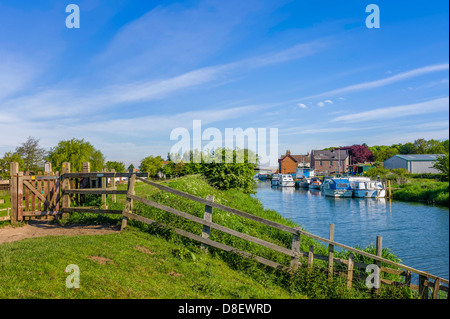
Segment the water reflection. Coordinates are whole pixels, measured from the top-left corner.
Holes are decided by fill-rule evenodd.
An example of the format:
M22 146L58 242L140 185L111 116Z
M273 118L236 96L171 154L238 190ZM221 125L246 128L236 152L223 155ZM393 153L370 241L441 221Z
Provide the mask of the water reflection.
M301 225L310 232L328 239L330 222L335 224L335 241L354 247L359 244L364 247L374 244L378 235L383 237L383 247L388 247L401 258L403 263L445 278L449 278L449 226L448 209L412 203L393 201L383 198L337 198L325 197L320 190L312 189L297 189L290 187L271 187L269 182L258 183L256 197L260 199L265 208L272 209Z

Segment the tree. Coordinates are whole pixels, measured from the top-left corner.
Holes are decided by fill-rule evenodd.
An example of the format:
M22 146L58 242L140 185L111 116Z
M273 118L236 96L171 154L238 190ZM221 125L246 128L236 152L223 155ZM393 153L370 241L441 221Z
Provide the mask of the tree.
M24 161L19 154L11 152L8 152L4 154L3 158L0 158L0 177L5 180L10 178L10 164L11 162L15 162L19 163L19 171L23 171L24 165Z
M152 157L154 156L149 156L144 158L141 162L139 169L141 172L145 172L149 173L149 176L156 176L159 171L161 171L162 166L164 162L164 161L160 156Z
M368 148L372 151L372 152L374 156L374 161L383 162L393 156L399 154L399 150L395 147L389 146L376 146Z
M132 164L130 164L127 169L128 171L132 170L131 171L135 169L134 165Z
M352 146L342 147L338 149L344 150L348 150L348 152L351 157L351 164L370 162L374 161L374 156L372 152L367 146L361 145L356 145L356 144Z
M433 168L437 169L438 170L447 176L449 175L449 154L445 154L443 155L439 155L436 162L434 163Z
M167 164L162 167L162 172L168 177L174 175L175 171L175 163L170 161Z
M39 146L39 139L30 136L26 141L16 148L16 152L23 160L23 169L26 171L37 171L42 168L45 160L46 151Z
M52 164L53 169L56 171L61 170L62 164L63 162L67 162L71 163L71 171L81 171L83 167L83 162L89 162L91 166L91 171L101 171L103 168L105 159L103 154L88 142L83 139L79 140L74 138L72 140L60 141L56 147L51 148L47 158Z
M400 146L399 149L400 154L405 154L403 155L410 154L417 154L416 147L413 143L409 142Z
M106 162L106 167L110 172L113 168L115 171L116 172L124 172L125 170L125 164L122 162L113 161L110 161Z

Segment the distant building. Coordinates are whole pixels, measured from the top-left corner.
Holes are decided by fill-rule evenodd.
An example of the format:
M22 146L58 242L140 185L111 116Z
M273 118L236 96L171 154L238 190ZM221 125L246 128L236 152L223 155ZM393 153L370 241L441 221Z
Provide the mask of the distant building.
M279 165L278 171L282 174L296 174L296 172L297 168L310 167L310 158L309 153L306 155L291 155L289 150L287 150L285 155L281 157L278 161Z
M315 171L316 175L320 175L343 174L348 171L349 159L349 155L347 150L311 150L311 166Z
M395 155L388 159L384 161L384 168L389 169L395 169L402 168L407 170L411 173L441 173L437 169L433 168L433 166L437 159L439 155L437 154L411 154L409 155Z

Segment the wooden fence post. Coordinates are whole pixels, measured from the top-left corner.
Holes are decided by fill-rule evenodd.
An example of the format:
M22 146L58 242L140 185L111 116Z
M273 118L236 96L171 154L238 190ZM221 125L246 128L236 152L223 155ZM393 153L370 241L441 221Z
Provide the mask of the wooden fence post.
M136 176L134 173L128 180L128 188L126 203L124 209L122 213L123 217L121 227L121 232L127 225L128 218L124 216L124 213L129 213L132 209L133 200L132 199L127 196L129 195L134 195L135 193L134 189L136 180Z
M376 278L376 293L379 294L381 289L381 262L377 261L375 261L375 263L378 269L378 275ZM376 256L381 257L382 257L382 236L377 236L376 239Z
M300 243L301 236L299 231L301 230L297 227L294 228L299 232L297 234L293 234L292 237L292 251L294 255L295 256L291 257L290 268L291 271L297 271L298 269L299 263Z
M23 216L23 201L24 197L23 184L24 177L23 172L18 172L17 183L17 196L18 200L17 205L17 217L18 221L22 221L24 219Z
M107 209L106 200L106 194L101 194L101 201L102 205L101 205L103 209ZM101 179L102 187L100 187L104 190L106 190L107 186L107 178L103 176L103 174ZM107 171L104 167L102 170L103 173L106 172Z
M18 180L19 164L16 162L11 162L10 165L10 191L11 213L11 223L17 223L18 219L18 199L17 192L18 184Z
M69 190L70 188L70 182L69 178L65 177L64 178L64 174L72 172L71 171L71 164L65 161L62 165L62 169L61 171L63 179L62 186L61 188L63 193L62 200L62 210L64 210L64 208L69 208L70 206L70 196L68 193L64 193L65 190ZM63 213L61 218L63 218L67 217L67 213Z
M114 175L111 179L111 186L113 190L116 190L115 178L115 173L116 173L115 169L111 169L111 172L114 173ZM111 198L114 203L116 203L116 194L112 194Z
M314 245L310 245L309 247L308 258L307 266L309 270L311 270L313 269L314 255Z
M204 220L212 223L212 219L213 207L206 205L205 204L204 215ZM211 231L209 226L203 225L202 234L202 238L204 238L208 239L210 236L210 231ZM209 252L208 251L208 245L202 243L201 246L205 253ZM213 195L209 195L205 198L210 201L214 201L214 197Z
M428 299L428 277L420 274L419 277L419 294L420 298L424 299Z
M328 252L328 279L332 279L333 274L334 254L334 245L330 244L329 243ZM334 241L334 224L330 224L330 230L329 237L330 241Z
M348 261L348 265L347 280L347 287L350 288L352 287L353 276L354 262L354 254L352 253L350 253Z

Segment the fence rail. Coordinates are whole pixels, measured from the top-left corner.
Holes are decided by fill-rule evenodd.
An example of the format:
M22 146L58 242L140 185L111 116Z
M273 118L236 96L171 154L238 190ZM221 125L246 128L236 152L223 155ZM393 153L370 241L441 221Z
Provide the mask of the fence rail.
M330 224L330 237L325 238L304 231L299 227L291 227L269 220L214 202L214 197L208 195L206 199L142 178L149 175L144 173L89 172L89 164L83 172L71 172L69 163L63 163L63 169L61 173L26 175L18 171L18 163L11 163L11 179L7 181L0 181L0 185L9 185L11 197L11 215L0 217L0 221L10 219L12 223L27 217L51 216L58 218L74 212L122 215L122 229L126 228L128 219L133 219L148 224L156 224L166 226L157 221L133 213L133 201L156 208L197 223L203 226L202 235L197 235L178 228L174 229L177 234L200 242L205 250L209 247L213 247L254 259L265 265L285 271L295 271L299 268L316 268L315 260L323 261L330 276L339 275L347 278L347 286L351 287L354 279L362 279L366 277L354 271L358 269L366 269L369 264L355 261L355 256L359 255L371 259L381 272L404 277L403 283L378 277L378 283L386 285L406 286L419 292L420 298L439 298L439 291L449 292L448 280L382 257L382 236L377 237L375 255L334 241L334 225ZM291 249L267 241L212 222L213 208L269 226L292 235ZM135 185L138 180L158 189L205 205L204 217L201 218L135 195ZM288 266L270 260L210 239L211 228L273 250L288 256L291 260ZM77 202L75 197L88 194L102 194L102 208L84 207L70 207ZM314 246L310 246L308 251L302 251L299 246L304 236L328 245L328 256L314 253ZM127 195L124 210L107 209L106 204L106 195L111 195L114 200L116 195ZM80 182L83 178L101 181L101 188L80 188ZM115 181L117 177L128 177L128 190L116 190ZM336 247L350 252L348 259L338 258L333 254ZM419 276L419 285L411 284L412 273ZM111 186L106 185L109 177ZM338 270L335 265L341 265Z
M438 298L439 291L449 292L448 280L382 257L382 236L377 237L376 255L339 243L334 240L334 225L330 224L330 238L324 238L304 231L298 227L290 227L232 208L216 203L212 200L202 198L138 177L132 176L133 181L130 185L127 196L127 205L122 213L123 217L122 229L126 227L127 219L134 219L149 224L153 224L157 222L148 218L140 216L131 212L132 202L136 201L203 225L204 232L212 228L271 249L291 257L290 267L272 261L211 240L208 236L199 236L180 229L173 229L178 234L198 241L202 244L241 254L246 257L251 257L268 266L287 271L295 270L299 267L312 268L315 259L324 261L328 263L327 271L330 275L335 274L347 277L347 284L350 288L354 279L364 279L365 277L355 273L355 269L366 269L370 264L354 261L356 254L372 259L374 264L379 267L380 272L397 275L405 277L404 282L400 282L378 277L379 284L401 286L406 286L413 290L418 291L420 296L425 299L429 297L429 289L432 289L431 298ZM211 221L212 208L222 210L292 234L292 248L289 249L237 231L218 224ZM204 219L134 195L134 189L135 178L159 189L205 205ZM300 251L300 243L302 236L308 237L321 242L328 244L328 256L314 253L314 246L309 247L309 251ZM333 251L337 247L351 252L348 259L336 258ZM412 273L419 275L419 285L415 285L410 282ZM346 271L333 269L335 264L346 266ZM300 257L306 258L307 262L302 264L298 261ZM381 262L387 265L398 269L381 266Z

